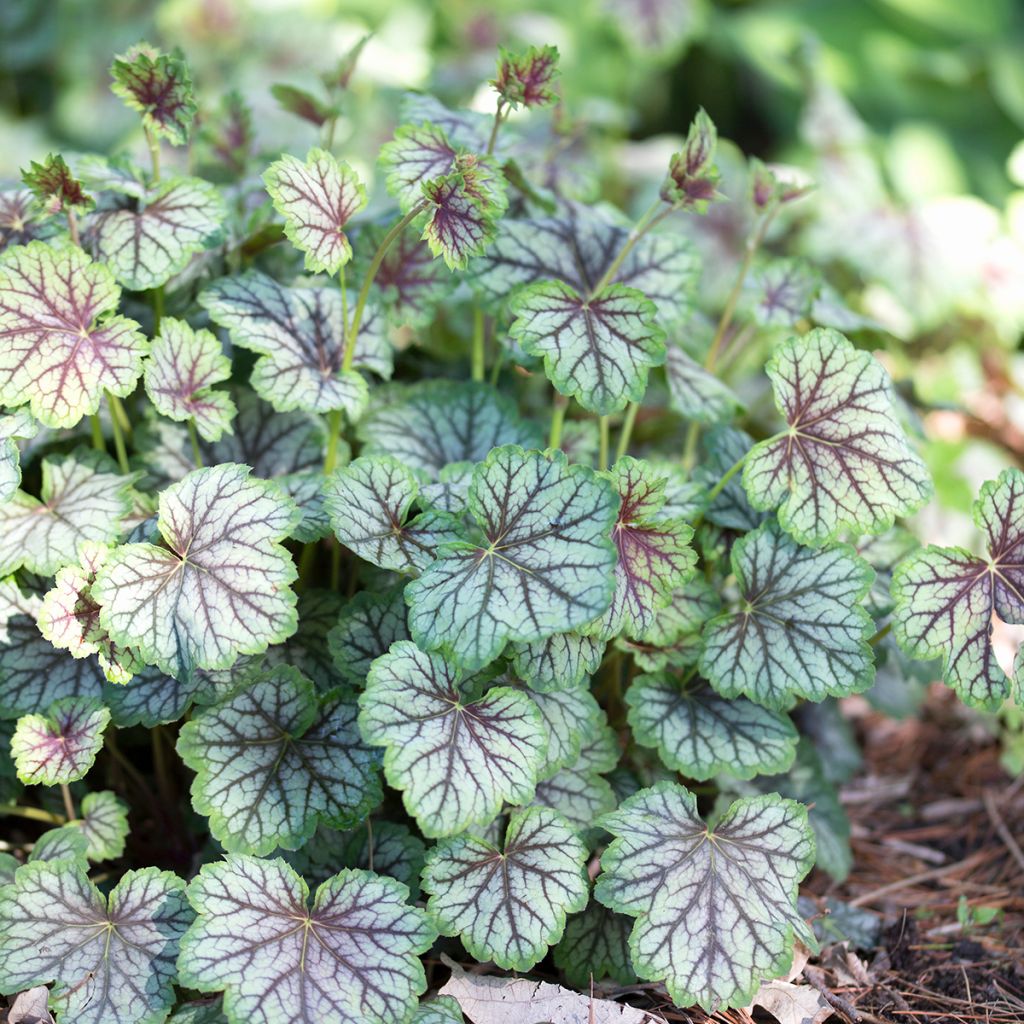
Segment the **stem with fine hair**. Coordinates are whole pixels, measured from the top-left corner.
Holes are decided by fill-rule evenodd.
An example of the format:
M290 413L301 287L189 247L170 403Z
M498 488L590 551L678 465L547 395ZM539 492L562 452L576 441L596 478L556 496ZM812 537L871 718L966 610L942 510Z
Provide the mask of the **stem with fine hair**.
M742 469L750 454L748 450L744 455L733 464L722 476L712 489L707 493L705 508L709 507L722 491L731 479ZM703 513L699 513L692 525L695 534L704 519Z
M474 308L474 319L472 345L471 377L473 381L483 381L485 369L485 324L483 311L478 308Z
M591 300L613 281L626 258L640 239L652 228L671 212L671 207L666 207L659 197L644 213L634 227L630 230L624 243L617 254L595 286L591 289L589 297Z
M154 336L159 333L160 327L164 314L164 286L160 285L152 291L152 300L154 324L153 329Z
M106 394L117 460L122 473L129 474L130 470L124 436L118 418L113 409L113 398L108 391Z
M499 130L502 122L506 113L506 108L504 102L499 100L495 113L492 127L486 151L486 156L491 156L494 151Z
M423 199L411 208L388 232L382 240L371 261L361 286L351 324L346 335L342 367L343 372L350 370L354 359L356 340L372 283L386 254L394 242L411 222L430 205L427 199Z
M62 825L66 823L66 819L61 816L36 807L8 804L2 804L0 808L0 817L7 816L15 816L56 825Z
M74 209L68 207L67 212L67 220L69 233L72 243L77 247L81 247L78 227L77 216Z
M194 461L196 468L200 468L204 465L198 436L194 420L190 418L186 422Z
M159 182L161 170L160 165L160 145L159 140L148 128L144 128L144 131L151 158L153 184Z
M339 442L343 419L343 411L338 409L330 412L327 417L328 431L327 445L324 462L324 474L329 475L336 467Z
M628 405L622 426L616 452L616 461L620 460L627 454L631 437L640 406L639 401L634 401Z
M608 469L608 464L610 437L610 427L609 418L606 414L599 418L599 433L600 437L599 460L599 470L604 471Z
M560 447L565 416L570 399L555 390L554 395L552 416L548 444L548 448L555 449Z
M91 433L93 448L100 452L106 453L106 446L102 429L102 423L99 414L95 413L90 416Z
M65 783L61 783L60 788L67 821L73 821L76 817L75 809L73 800L69 786Z

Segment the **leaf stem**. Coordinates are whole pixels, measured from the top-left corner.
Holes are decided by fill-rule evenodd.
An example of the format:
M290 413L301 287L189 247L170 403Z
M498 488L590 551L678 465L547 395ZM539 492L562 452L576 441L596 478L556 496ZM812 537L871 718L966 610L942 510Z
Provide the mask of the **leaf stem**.
M312 541L304 544L301 550L298 566L299 579L304 587L308 587L315 563L316 556L318 545L316 541Z
M700 431L700 423L696 420L691 420L688 426L685 442L682 461L684 469L689 473L694 467L696 460L696 455L697 443Z
M613 281L626 258L640 239L672 209L663 209L663 203L659 198L648 208L630 231L623 245L598 282L590 291L589 299L593 299ZM660 208L661 214L657 215Z
M472 359L471 376L473 381L483 381L485 373L485 324L483 311L475 307L472 346Z
M608 416L604 415L599 418L599 433L600 437L599 458L599 471L605 471L608 469L609 445L610 441L610 425Z
M776 205L762 216L746 241L744 256L739 268L734 284L728 296L720 319L704 362L704 368L709 371L714 371L720 347L735 314L746 278L753 261L778 208Z
M0 816L15 816L56 825L62 825L66 823L66 819L60 815L49 812L41 808L10 804L0 805Z
M351 324L346 334L342 368L342 373L351 370L355 353L355 344L371 285L384 258L391 246L409 224L427 208L429 202L424 198L410 209L388 232L383 238L372 259L361 286Z
M106 453L106 446L102 428L102 422L98 413L90 415L90 420L92 436L92 442L94 449L100 452Z
M709 507L722 491L731 479L742 469L750 454L748 450L744 455L733 464L722 476L712 489L707 494L705 508ZM700 512L691 526L695 533L703 521L705 516Z
M629 404L627 408L621 429L616 452L616 461L620 460L627 454L631 437L640 406L639 401L634 401Z
M490 387L496 387L503 364L504 364L506 353L505 347L499 344L497 357L495 360L490 376Z
M75 210L69 207L66 212L69 233L72 243L77 247L81 248L81 244L79 234L77 216Z
M112 416L116 418L120 425L126 437L130 439L132 435L132 427L128 416L120 399L115 395L108 393L107 395Z
M61 783L60 788L64 806L67 821L71 821L75 820L76 816L74 804L71 792L67 783Z
M560 448L564 422L570 399L555 390L554 395L552 416L548 444L550 449Z
M175 802L175 794L170 772L170 767L164 747L165 739L163 727L157 725L150 730L152 751L158 792L165 807L173 807Z
M152 178L154 184L159 182L161 173L160 160L160 145L159 140L148 128L144 128L145 135L150 154L152 166Z
M159 333L160 327L164 314L164 286L161 285L152 291L152 301L154 321L153 332L154 336Z
M348 298L345 265L339 269L339 282L342 304L342 317L343 337L347 339L349 328L348 303Z
M487 156L493 155L499 130L507 112L504 101L499 100L495 113L492 127L486 151Z
M878 630L868 641L869 645L873 647L878 645L891 631L893 626L892 619L887 624Z
M118 463L123 474L129 474L130 470L124 436L122 430L121 425L114 410L114 396L106 392L115 449Z
M196 468L202 468L204 464L203 460L198 436L194 420L190 418L186 422L194 460Z
M337 464L337 456L341 431L343 423L343 413L341 409L331 411L328 415L328 434L327 445L324 462L324 474L328 475L333 472Z

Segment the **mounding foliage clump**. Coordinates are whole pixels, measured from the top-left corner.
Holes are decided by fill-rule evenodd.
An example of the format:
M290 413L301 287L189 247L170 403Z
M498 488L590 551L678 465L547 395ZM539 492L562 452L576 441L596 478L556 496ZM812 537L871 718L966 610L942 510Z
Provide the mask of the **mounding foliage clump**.
M566 983L660 981L678 1006L739 1007L816 938L797 906L798 886L814 865L840 879L850 869L849 828L834 792L846 769L835 699L872 690L878 666L913 680L927 661L968 705L994 709L1020 689L994 658L992 619L1024 624L1024 473L1008 471L982 488L975 514L985 554L921 545L903 523L932 495L912 411L870 346L874 327L799 252L808 183L723 147L702 111L636 220L601 199L575 126L565 123L554 48L499 54L490 116L411 94L368 182L331 145L359 48L326 81L331 101L278 86L281 104L323 129L322 146L265 160L236 98L196 130L197 103L185 58L141 43L113 62L113 91L139 115L152 160L65 153L32 164L2 203L20 211L17 230L0 232L0 812L47 823L27 862L0 852L0 991L47 985L58 1020L79 1023L387 1024L461 1019L453 1000L424 1004L423 956L433 949L522 972L549 958ZM703 225L725 207L744 231L724 289L705 291ZM192 147L188 173L169 147Z

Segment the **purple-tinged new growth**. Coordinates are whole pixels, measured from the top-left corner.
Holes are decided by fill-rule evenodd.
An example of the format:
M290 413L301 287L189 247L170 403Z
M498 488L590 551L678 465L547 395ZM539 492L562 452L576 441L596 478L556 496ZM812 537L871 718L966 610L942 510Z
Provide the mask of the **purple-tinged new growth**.
M557 94L551 85L558 75L558 51L554 46L530 47L525 53L517 54L501 49L497 77L490 83L497 92L501 103L516 110L520 105L528 108L546 106L556 101Z

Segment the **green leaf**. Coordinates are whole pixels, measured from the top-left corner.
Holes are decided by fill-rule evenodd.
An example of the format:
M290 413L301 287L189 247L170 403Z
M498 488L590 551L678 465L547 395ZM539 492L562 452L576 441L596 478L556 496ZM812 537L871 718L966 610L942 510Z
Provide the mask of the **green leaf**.
M439 545L459 540L461 533L459 521L446 513L428 510L412 517L409 513L419 494L419 488L413 472L400 462L388 456L363 456L328 477L324 486L325 508L337 539L360 557L382 568L402 572L421 571L434 561Z
M79 449L71 454L43 459L40 499L21 491L16 492L11 501L0 506L0 575L6 575L21 567L43 575L50 575L62 566L76 562L82 545L90 541L106 542L119 540L123 521L131 510L130 489L134 478L118 476L109 460L95 452Z
M183 939L178 964L180 984L201 991L224 992L224 1013L232 1024L408 1024L415 1011L418 996L427 986L417 954L427 951L436 936L424 912L407 905L408 890L398 882L359 870L342 870L318 888L311 909L308 904L309 890L300 877L281 860L266 861L234 854L221 863L205 865L189 886L188 895L199 916Z
M645 393L649 368L665 362L664 332L655 321L656 307L642 292L621 284L608 285L595 295L578 291L564 280L537 283L517 293L509 305L515 319L508 331L528 354L544 358L545 373L561 394L576 398L585 409L604 415L623 409L629 401L640 401Z
M986 544L987 558L978 557L961 548L925 547L900 562L893 573L892 592L894 598L893 633L906 654L920 660L943 658L942 677L967 704L995 710L1011 693L1011 682L998 662L992 643L993 617L1015 624L1024 623L1024 576L1021 569L1024 535L1022 512L1024 508L1024 472L1010 469L984 484L973 507L973 519Z
M702 460L694 474L695 480L704 482L708 489L716 485L727 471L750 451L754 444L753 439L744 431L725 425L718 425L711 428L702 438ZM721 528L746 532L755 529L767 517L753 508L739 476L734 476L708 506L704 513L706 521Z
M22 410L8 415L0 415L0 505L11 501L21 484L22 475L18 442L34 437L40 428L28 413Z
M164 1020L174 1000L175 955L191 915L184 897L184 883L175 875L152 868L126 872L105 898L89 880L81 863L65 860L53 863L37 862L20 868L13 884L0 889L0 989L11 992L56 981L49 998L63 1019L80 1024L157 1024Z
M31 191L47 215L54 215L61 212L78 213L83 212L93 205L94 199L84 189L81 182L74 176L61 155L48 154L42 163L32 161L28 170L22 172L22 181Z
M816 329L777 348L765 369L773 384L777 407L789 424L788 429L754 446L744 468L743 483L752 506L762 511L777 509L780 524L800 542L820 547L848 529L869 533L883 533L897 518L920 509L933 492L929 473L900 428L893 402L893 388L887 372L870 353L856 350L844 336L831 329Z
M342 868L361 868L392 877L408 887L413 901L418 898L420 877L426 853L426 847L422 840L405 826L388 821L369 819L364 825L342 832L321 826L301 848L285 855L287 862L310 884L321 884Z
M523 106L528 108L548 106L558 99L552 84L559 74L558 64L559 54L554 46L531 47L523 53L515 54L501 47L498 63L497 77L489 83L498 94L500 102L514 109Z
M214 322L227 329L233 344L259 354L250 380L255 391L281 413L296 409L321 413L342 409L354 420L359 418L367 402L368 386L357 370L365 369L382 376L390 376L392 365L391 346L383 334L383 319L374 308L368 308L360 324L352 370L342 370L345 346L342 299L339 289L310 287L287 288L259 272L248 272L236 277L222 278L205 289L198 298Z
M352 257L351 245L343 230L349 220L366 206L366 190L350 166L325 150L314 147L309 152L304 163L294 156L286 155L272 164L265 173L263 179L275 208L285 219L285 234L295 247L305 254L305 268L313 273L324 272L333 277Z
M732 550L732 567L743 599L739 607L714 618L705 628L700 670L722 696L734 697L742 693L767 708L787 709L798 696L817 701L829 695L842 696L868 689L875 675L870 641L875 624L862 604L874 580L874 572L849 546L841 545L818 550L801 547L771 521L737 541Z
M573 632L554 634L540 641L510 643L506 653L510 658L513 671L534 690L541 692L573 689L598 670L605 650L605 641Z
M160 287L186 268L195 254L212 248L222 241L227 213L224 202L216 186L197 178L175 176L146 187L140 196L133 182L126 182L121 190L112 181L107 187L113 193L85 221L84 242L96 258L109 267L120 284L134 291Z
M442 257L450 270L466 269L471 258L482 254L495 237L497 220L508 206L502 179L487 159L464 154L456 157L452 172L423 184L422 193L428 204L428 214L422 235L434 257Z
M75 824L69 824L47 831L36 841L27 862L53 862L65 860L75 861L85 867L87 859L88 840L82 830Z
M604 713L587 688L581 687L571 689L530 693L531 698L539 710L548 738L545 757L539 768L539 776L547 776L560 768L575 762L579 755L584 739L596 731L600 722L604 723Z
M795 802L767 796L736 801L711 831L698 816L695 796L677 784L664 782L637 793L599 823L617 836L603 855L595 896L605 906L637 918L630 937L630 950L638 975L650 981L664 981L671 999L679 1006L697 1004L710 1012L722 1006L745 1006L762 981L783 974L792 962L794 936L815 949L814 935L796 910L798 884L814 863L814 838L807 821L807 810Z
M384 770L389 785L402 792L405 808L416 818L425 837L452 835L473 826L486 826L498 815L503 803L525 803L532 797L536 776L546 754L547 734L537 705L523 692L498 686L477 699L472 681L464 682L461 671L436 654L426 654L409 641L399 641L373 664L360 699L359 728L366 742L385 747Z
M136 652L113 643L100 623L100 606L91 593L98 572L109 556L111 547L86 540L79 549L80 564L64 567L57 572L53 588L44 596L37 618L40 633L56 648L68 650L75 659L96 655L100 667L108 681L119 684L126 684L145 665Z
M176 721L183 717L205 684L201 673L195 673L191 678L179 680L169 676L152 666L143 666L127 683L106 685L103 690L102 699L110 709L113 723L119 728L141 725L147 728Z
M492 248L474 264L471 282L491 308L500 307L520 287L554 280L566 283L579 295L586 295L601 280L628 239L632 224L614 210L566 202L556 216L516 220L504 219ZM661 233L649 232L634 244L612 281L637 290L653 302L659 323L667 332L681 329L690 317L700 267L690 244L681 232Z
M482 384L442 380L430 380L393 390L385 403L372 408L357 427L359 439L364 443L363 455L390 455L415 471L422 471L434 479L450 464L483 461L492 449L501 445L518 444L525 448L541 447L541 433L535 425L521 420L514 402L494 389Z
M20 866L20 862L11 854L0 852L0 889L4 886L9 885L14 881L17 868Z
M595 901L591 901L582 913L571 916L567 921L563 937L553 950L554 963L565 973L566 983L574 989L587 990L591 982L609 978L623 986L634 984L638 980L630 959L629 938L632 922L629 917L609 910Z
M693 779L707 780L723 772L744 778L787 770L794 758L799 735L787 715L761 707L742 698L726 700L704 685L684 685L667 673L637 676L627 691L628 718L635 740L644 746L656 749L665 765Z
M374 660L387 652L395 641L410 639L406 623L406 608L403 596L403 585L381 592L361 591L343 606L336 625L328 632L327 643L336 668L346 682L354 686L362 687Z
M340 111L336 106L329 104L307 91L287 84L277 83L270 86L270 92L281 108L319 127L339 116Z
M417 124L403 124L398 127L392 140L381 147L379 162L384 173L387 190L397 200L402 213L407 213L423 199L423 185L450 174L460 150L451 141L443 128L427 121Z
M469 511L483 534L482 544L452 544L443 549L438 559L406 587L410 632L422 648L443 649L466 668L480 668L496 658L508 641L534 641L581 625L604 613L614 590L615 549L609 537L619 503L609 483L582 466L569 466L562 453L529 453L513 445L494 449L474 472L469 498Z
M429 852L423 875L423 889L431 894L426 907L443 935L458 936L469 953L480 962L491 960L501 968L528 972L562 936L567 914L584 909L590 889L584 865L588 853L567 821L558 813L546 808L530 808L512 813L502 849L470 834L442 840Z
M335 690L318 698L312 683L290 666L278 666L253 678L226 700L199 713L182 726L177 748L185 764L197 773L191 790L195 810L208 817L211 834L229 851L264 855L279 847L294 849L311 837L319 821L343 829L362 821L380 798L375 755L359 740L355 704Z
M89 860L98 862L119 859L124 852L126 839L129 833L127 804L111 791L102 791L87 794L83 799L80 808L81 817L72 824L81 829L87 840L87 855Z
M673 408L686 418L704 424L712 424L730 420L745 408L741 400L716 376L706 370L679 346L670 344L666 349L665 371Z
M439 996L420 1005L413 1019L413 1024L466 1024L458 1003L452 996Z
M658 611L667 605L674 589L686 583L693 574L697 558L689 543L693 536L693 529L680 519L664 515L666 478L658 476L648 463L626 456L618 461L608 475L620 496L620 511L611 535L618 551L615 573L616 588L610 608L597 623L587 626L586 630L606 640L624 632L628 637L639 638L653 626Z
M166 317L161 320L159 333L153 344L144 369L144 381L147 394L160 414L177 421L193 420L201 438L216 442L225 431L230 431L236 408L230 396L224 390L214 390L213 385L228 380L231 374L231 363L216 337L208 330L195 331L184 321Z
M195 471L160 494L159 529L166 547L149 544L127 544L117 549L99 573L92 592L101 605L101 624L116 643L136 647L147 661L173 676L187 675L197 668L228 668L240 654L256 654L291 635L296 630L295 595L288 586L298 575L292 558L280 542L298 521L298 510L274 483L251 479L248 467L230 463Z
M314 682L321 693L344 686L347 680L337 669L327 647L327 635L336 624L345 599L341 594L327 589L307 588L299 595L297 606L299 623L297 631L286 642L270 647L262 657L263 664L270 666L282 664L289 665L297 669Z
M0 264L0 332L5 340L0 352L0 402L13 408L28 401L31 414L47 427L74 427L83 417L96 412L105 391L122 398L134 390L148 346L135 321L116 315L121 294L111 271L74 247L55 249L39 241L7 250Z
M802 321L811 319L812 306L821 286L820 276L807 264L799 260L784 259L772 261L754 271L749 282L749 316L759 325L766 328L794 329Z
M169 1019L168 1024L227 1024L227 1019L221 1011L221 998L198 1002L192 1002L180 1005Z
M54 703L45 715L27 715L19 719L11 744L11 754L16 767L19 780L25 784L53 786L79 780L87 774L103 744L103 732L110 720L110 711L93 698L68 698Z

